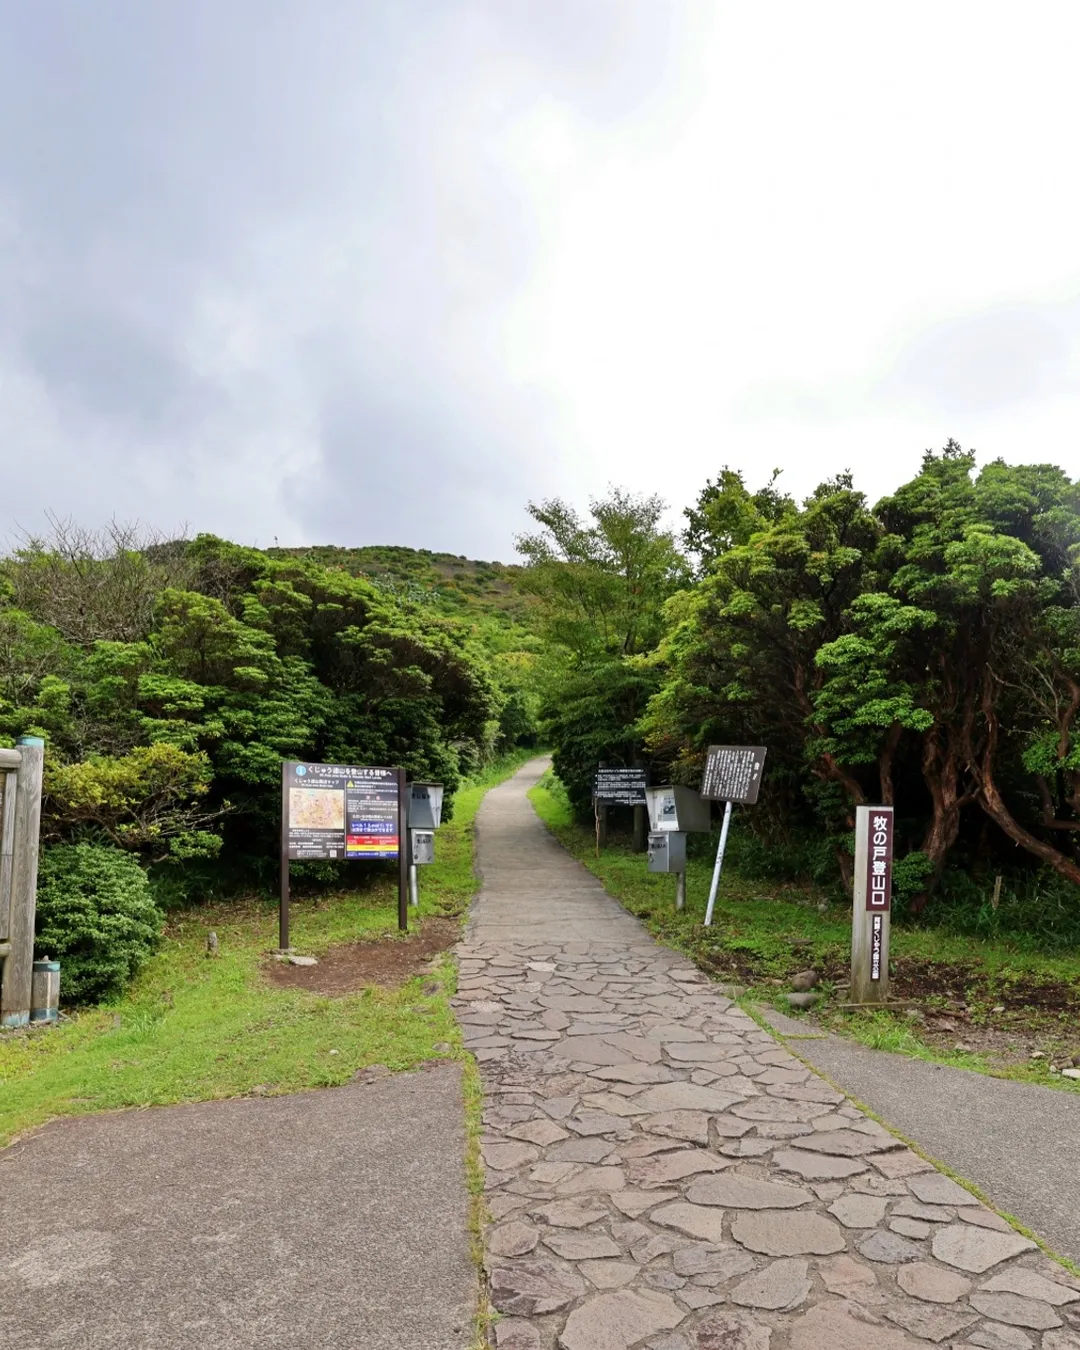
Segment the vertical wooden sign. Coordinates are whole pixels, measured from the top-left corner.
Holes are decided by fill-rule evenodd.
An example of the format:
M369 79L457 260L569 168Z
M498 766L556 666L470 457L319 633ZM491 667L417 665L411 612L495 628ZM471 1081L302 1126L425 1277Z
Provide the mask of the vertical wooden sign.
M894 839L894 812L892 807L859 806L856 810L856 835L851 964L851 1002L856 1003L885 1003L889 995L889 942L891 907L891 879Z

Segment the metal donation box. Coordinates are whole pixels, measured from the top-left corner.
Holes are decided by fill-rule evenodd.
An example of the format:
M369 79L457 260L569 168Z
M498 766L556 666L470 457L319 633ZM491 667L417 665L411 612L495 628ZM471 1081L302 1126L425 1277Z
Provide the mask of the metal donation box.
M408 820L410 835L410 862L412 866L434 863L434 831L440 827L444 788L442 784L414 782L409 785L408 808Z
M672 872L679 873L686 872L686 833L674 831L661 831L649 833L647 857L649 871L664 873Z
M710 827L710 803L702 799L694 789L680 785L665 785L645 789L649 814L650 832L648 843L648 870L654 872L684 873L686 869L686 833L693 831L708 831Z
M430 864L434 862L434 834L433 830L412 829L410 833L411 839L411 862L415 865Z

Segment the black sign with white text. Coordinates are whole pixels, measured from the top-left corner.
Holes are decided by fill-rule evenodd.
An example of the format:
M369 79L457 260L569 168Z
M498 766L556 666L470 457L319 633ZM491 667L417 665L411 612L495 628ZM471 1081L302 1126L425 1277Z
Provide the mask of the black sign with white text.
M742 804L754 804L758 797L764 763L767 752L766 747L754 746L709 746L700 796L710 800L729 801Z
M597 770L594 785L594 797L597 803L602 805L645 806L646 800L647 774L645 768L614 768L602 767Z

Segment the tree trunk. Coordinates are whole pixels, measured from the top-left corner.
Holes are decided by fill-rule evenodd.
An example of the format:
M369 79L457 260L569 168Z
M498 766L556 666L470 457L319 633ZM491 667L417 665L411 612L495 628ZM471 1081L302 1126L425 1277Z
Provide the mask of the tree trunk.
M888 732L878 762L881 796L881 805L894 806L894 787L892 774L895 755L901 739L903 731L901 724L894 722Z
M1080 886L1080 865L1057 849L1033 836L1013 818L1000 795L993 780L984 767L980 775L982 779L978 796L980 806L1011 839L1075 885Z
M910 908L915 913L921 912L927 904L930 892L939 883L949 853L959 834L961 808L963 803L958 789L959 777L959 756L948 731L935 728L925 736L922 760L922 773L932 801L932 816L920 848L933 865L927 889L913 897Z
M854 890L854 858L842 848L836 848L835 854L840 872L842 885L849 898L853 896Z
M994 761L998 739L999 727L994 700L993 676L988 667L984 680L981 701L986 728L986 740L981 757L975 769L978 785L977 798L981 807L1009 838L1076 886L1080 886L1080 864L1057 849L1034 836L1014 819L997 788L994 776Z

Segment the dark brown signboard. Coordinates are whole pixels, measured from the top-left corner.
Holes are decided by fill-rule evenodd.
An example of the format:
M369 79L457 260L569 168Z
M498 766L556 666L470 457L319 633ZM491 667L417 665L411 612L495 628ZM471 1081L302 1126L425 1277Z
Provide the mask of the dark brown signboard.
M594 782L594 798L597 803L602 805L645 806L646 800L647 774L645 768L617 768L601 767L597 770Z
M284 816L283 827L289 860L393 860L399 856L399 803L398 770L391 768L291 762L285 766Z
M763 767L767 751L765 746L709 746L700 795L705 799L751 804L756 802L760 787Z
M866 909L874 914L888 912L891 904L891 871L893 855L893 807L874 807L871 814L867 849L866 898Z

